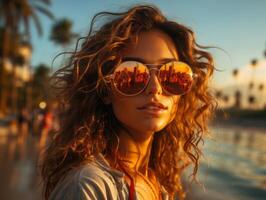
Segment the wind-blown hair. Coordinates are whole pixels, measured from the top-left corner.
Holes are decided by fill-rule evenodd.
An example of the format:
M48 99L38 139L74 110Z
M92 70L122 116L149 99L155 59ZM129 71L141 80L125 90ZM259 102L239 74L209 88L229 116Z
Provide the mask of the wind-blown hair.
M190 92L181 96L178 105L177 113L173 121L162 130L154 135L150 157L149 166L155 173L160 183L168 192L172 198L176 192L180 199L184 199L184 190L182 186L181 177L185 168L191 163L193 167L193 178L196 175L201 154L199 143L203 141L203 137L208 133L208 122L215 107L215 101L209 91L208 85L214 69L212 56L201 46L196 43L193 31L187 27L176 22L168 20L155 6L139 5L132 8L125 12L119 13L101 12L94 16L88 36L83 38L83 42L71 55L66 65L54 74L55 84L57 88L61 107L60 122L60 129L54 136L44 155L41 171L44 184L44 196L47 200L56 185L70 170L89 161L92 155L111 152L116 153L118 146L118 131L121 127L112 110L112 106L104 104L104 99L108 94L108 85L104 78L122 59L122 51L130 44L137 42L139 33L156 29L165 33L171 37L176 47L180 60L190 65L197 77ZM107 16L105 23L97 29L93 29L97 18Z

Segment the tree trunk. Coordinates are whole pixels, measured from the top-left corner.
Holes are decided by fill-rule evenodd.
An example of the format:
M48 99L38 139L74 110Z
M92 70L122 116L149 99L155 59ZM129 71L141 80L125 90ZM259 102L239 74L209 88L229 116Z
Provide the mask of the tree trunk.
M5 86L4 79L5 73L5 63L8 57L8 54L10 46L9 41L10 41L9 38L8 30L6 29L4 29L3 34L3 39L2 43L3 47L2 52L2 57L0 60L0 113L1 111L4 115L6 113L7 109L7 90Z

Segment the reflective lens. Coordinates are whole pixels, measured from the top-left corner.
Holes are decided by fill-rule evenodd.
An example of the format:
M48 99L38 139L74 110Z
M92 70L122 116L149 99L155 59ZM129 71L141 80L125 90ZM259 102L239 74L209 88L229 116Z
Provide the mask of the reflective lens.
M113 74L113 82L116 89L121 93L125 95L130 96L136 95L143 91L147 85L149 81L150 75L149 68L145 65L139 62L135 61L125 61L118 66L115 70ZM193 73L190 67L185 63L175 61L177 62L170 62L163 65L159 68L158 78L164 90L169 93L173 95L180 95L185 93L189 91L192 85L193 79Z
M159 76L159 80L163 88L168 92L172 94L177 95L183 94L189 91L192 85L193 78L192 75L193 74L191 69L186 63L180 62L171 62L164 65L160 68Z
M114 74L114 84L117 89L122 93L126 95L135 95L141 92L146 86L148 82L149 78L149 72L147 68L144 64L134 61L127 61L125 62L124 62L115 69Z

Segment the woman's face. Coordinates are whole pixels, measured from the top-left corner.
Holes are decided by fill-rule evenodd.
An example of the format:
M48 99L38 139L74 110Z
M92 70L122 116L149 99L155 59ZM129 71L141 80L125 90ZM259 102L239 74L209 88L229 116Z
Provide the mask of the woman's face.
M173 95L165 94L158 80L156 70L150 70L151 75L149 83L144 91L136 96L130 97L124 96L117 92L115 88L112 88L112 93L110 97L111 102L114 113L117 118L124 126L135 140L140 140L149 138L153 133L162 130L173 119L176 112L179 96ZM178 59L178 55L174 44L171 38L166 34L157 30L146 32L140 34L137 44L128 46L122 54L124 58L135 58L142 61L145 64L161 64ZM163 105L166 109L160 109L154 110L153 103L158 104L158 103Z

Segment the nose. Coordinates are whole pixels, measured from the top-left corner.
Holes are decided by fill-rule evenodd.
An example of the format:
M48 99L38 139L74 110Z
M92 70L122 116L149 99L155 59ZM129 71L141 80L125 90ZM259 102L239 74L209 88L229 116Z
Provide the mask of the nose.
M151 71L150 79L147 86L145 90L145 94L149 95L154 94L152 95L158 94L162 94L162 88L160 83L158 79L157 73L154 70L152 73Z

